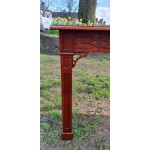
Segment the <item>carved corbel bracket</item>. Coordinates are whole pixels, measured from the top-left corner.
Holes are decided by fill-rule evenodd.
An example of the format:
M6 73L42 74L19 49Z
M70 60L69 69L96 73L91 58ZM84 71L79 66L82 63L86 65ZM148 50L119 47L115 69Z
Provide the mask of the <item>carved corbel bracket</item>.
M77 60L73 60L73 69L75 67L77 62L80 58L87 57L88 53L82 53L79 55L80 56L75 59Z

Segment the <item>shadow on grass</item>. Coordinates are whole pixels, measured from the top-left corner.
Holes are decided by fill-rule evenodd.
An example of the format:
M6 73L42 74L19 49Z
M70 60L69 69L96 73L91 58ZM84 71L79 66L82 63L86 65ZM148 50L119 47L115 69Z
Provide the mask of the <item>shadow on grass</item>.
M73 130L74 139L69 141L61 140L61 136L62 122L61 123L62 118L61 111L55 110L53 110L49 112L41 115L41 142L42 140L41 146L41 150L47 150L43 147L47 147L49 149L71 150L76 149L88 149L97 148L102 146L103 143L104 147L109 147L109 131L106 133L104 132L109 129L109 116L92 115L82 114L77 111L78 110L73 110L73 126L72 124ZM97 128L102 128L102 130L97 132ZM101 150L105 150L107 149L103 149Z
M76 149L87 150L97 149L104 150L109 150L109 116L93 115L79 113L77 109L73 109L73 132L74 136L73 140L69 141L62 141L61 138L62 123L61 104L61 97L56 87L60 87L60 78L56 76L57 72L53 69L58 66L56 64L60 63L60 58L56 57L49 57L52 55L41 55L41 114L40 118L41 122L40 130L41 136L41 150L72 150ZM100 79L103 79L102 72L100 76L92 77L87 74L83 74L80 70L78 79L80 84L83 82L85 86L80 87L77 81L74 83L74 92L81 93L85 93L85 96L90 94L96 95L96 89L92 91L93 87L98 87L97 89L100 89L97 85L101 85ZM91 56L94 64L101 64L101 57L105 65L109 59L109 56L100 56L96 55L97 56ZM101 87L108 90L109 84L104 82ZM101 97L102 93L98 93L97 94ZM104 93L107 97L110 95ZM54 68L50 67L53 65ZM77 87L76 85L77 82Z

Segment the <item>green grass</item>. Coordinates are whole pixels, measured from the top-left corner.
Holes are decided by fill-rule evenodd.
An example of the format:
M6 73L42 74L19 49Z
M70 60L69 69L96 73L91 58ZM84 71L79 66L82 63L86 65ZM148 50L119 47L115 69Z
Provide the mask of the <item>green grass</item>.
M58 35L59 33L59 31L57 30L49 30L45 33L52 34Z
M52 62L56 62L56 59L53 57L49 57L51 56L45 55L44 54L40 56L40 58L42 62L46 62L51 63ZM47 66L45 66L41 65L43 66L39 66L43 68Z
M109 55L105 55L101 57L95 56L90 56L91 61L93 64L97 64L101 67L103 67L109 64L110 63L110 59Z
M40 91L40 96L45 98L45 99L49 100L49 99L51 95L48 88L46 91L45 89Z
M108 144L104 141L103 140L99 141L96 141L96 147L100 150L106 150L108 148Z
M50 78L45 80L42 78L43 79L40 85L40 89L43 90L41 89L46 89L52 87L59 86L61 82L60 80L56 79L54 79Z
M97 116L88 117L84 118L85 117L81 114L75 109L73 109L73 131L74 137L73 141L68 141L67 145L73 142L77 146L81 144L83 144L89 140L91 134L92 135L96 130L96 126L100 125L103 122L101 117ZM50 144L57 144L61 137L61 124L62 126L61 119L62 121L61 111L58 111L55 109L50 108L51 112L50 110L47 115L43 115L41 120L42 122L41 125L41 136L42 140L43 140ZM46 119L47 117L46 122L42 121L43 120L44 116ZM61 143L60 147L63 147L63 144L65 143ZM87 121L88 119L88 123Z
M41 104L40 110L43 111L48 111L54 109L55 106L54 103L47 101L42 101Z
M88 124L85 122L84 123L84 119L80 115L79 113L77 116L79 115L79 119L78 117L73 117L74 121L73 119L73 128L74 140L78 140L78 143L81 143L89 140L90 135L95 132L95 129L98 124L102 123L102 118L94 116L93 117L89 117Z
M82 71L78 71L79 76L80 74L79 82L77 83L74 82L73 84L74 86L74 91L80 93L85 93L87 94L83 96L85 97L89 96L98 100L101 98L109 98L110 94L110 82L109 78L107 79L104 74L99 74L93 75L89 74L84 71L80 70ZM82 82L83 84L78 84L80 81L80 83Z
M40 106L41 116L40 114L41 123L40 128L41 140L46 143L52 146L59 147L58 149L62 150L79 149L83 149L87 146L85 146L92 135L95 135L97 127L102 125L103 120L100 116L90 115L86 115L79 112L78 108L73 107L73 129L74 139L70 141L62 141L61 138L62 121L61 106L62 108L61 99L61 92L62 91L58 92L61 87L60 72L60 67L57 67L60 63L59 57L46 55L41 54L41 63L40 70L41 68L40 80L41 78L40 85L40 93L41 99ZM93 99L99 100L102 98L109 98L109 91L110 87L109 76L104 72L99 72L95 74L89 73L84 69L78 69L73 72L77 76L73 80L73 94L82 94L82 100L95 100ZM104 66L103 63L108 64L109 61L107 57L101 60L94 58L85 61L95 64L99 65ZM106 144L101 141L96 143L96 147L100 149L105 150Z

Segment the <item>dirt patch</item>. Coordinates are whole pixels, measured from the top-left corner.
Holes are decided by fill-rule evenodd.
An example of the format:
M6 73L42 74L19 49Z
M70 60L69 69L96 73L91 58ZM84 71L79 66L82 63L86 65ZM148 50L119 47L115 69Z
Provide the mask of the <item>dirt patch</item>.
M74 97L73 102L73 106L77 107L82 114L88 114L86 115L90 114L101 115L106 116L104 115L109 115L110 111L110 104L109 100L105 99L107 100L95 100L85 101L80 98L82 97L81 94L76 94Z
M98 144L104 142L107 146L108 147L103 150L109 150L110 148L110 115L110 103L108 99L100 100L99 101L95 100L88 101L84 101L80 98L83 97L79 94L76 94L73 101L73 106L78 108L81 113L87 115L96 115L103 118L103 122L102 126L101 126L96 129L96 133L91 136L86 147L87 150L96 150L101 149L101 145L100 147Z

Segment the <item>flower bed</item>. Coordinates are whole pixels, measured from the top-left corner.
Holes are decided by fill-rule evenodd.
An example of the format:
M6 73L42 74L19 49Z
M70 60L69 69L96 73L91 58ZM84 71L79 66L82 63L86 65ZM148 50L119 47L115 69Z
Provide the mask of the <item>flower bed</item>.
M62 18L58 17L59 18L52 18L52 26L108 26L110 25L105 25L104 22L98 23L89 22L91 21L89 19L88 23L84 23L82 22L82 18L80 19L73 19L70 17L66 18Z

